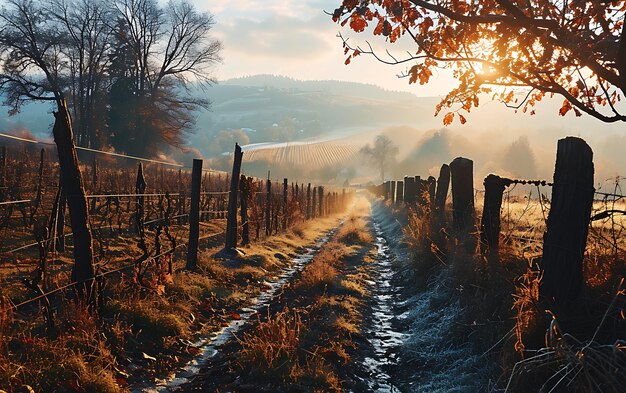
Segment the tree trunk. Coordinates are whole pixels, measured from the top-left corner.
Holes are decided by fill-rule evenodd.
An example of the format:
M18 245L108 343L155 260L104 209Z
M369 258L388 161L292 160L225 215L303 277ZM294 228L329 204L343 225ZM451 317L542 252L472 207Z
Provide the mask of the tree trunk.
M544 237L543 256L541 264L542 278L540 285L540 293L543 298L559 304L563 304L576 300L583 286L582 265L587 238L593 200L595 190L593 186L594 178L593 152L584 140L574 137L566 137L558 142L551 207L547 220Z
M73 267L71 276L72 280L82 284L94 277L92 238L89 222L89 216L81 172L79 166L75 146L73 142L73 137L71 121L65 101L58 103L58 112L54 113L55 119L53 134L57 149L59 160L61 180L61 187L66 196L69 209L74 246L73 250L75 262ZM78 288L80 294L85 295L85 288L88 296L90 291L85 285Z

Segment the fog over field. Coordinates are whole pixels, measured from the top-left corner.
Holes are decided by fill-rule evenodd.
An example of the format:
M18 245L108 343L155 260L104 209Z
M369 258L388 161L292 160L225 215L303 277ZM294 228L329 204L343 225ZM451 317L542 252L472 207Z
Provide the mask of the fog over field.
M445 163L460 155L474 159L476 182L479 186L484 176L492 171L513 177L550 179L553 171L557 139L570 135L584 137L594 150L596 171L596 183L604 185L607 179L626 173L626 136L620 133L622 125L602 123L585 115L577 118L571 113L564 119L557 115L562 99L547 99L536 106L536 116L517 112L486 96L482 97L482 105L467 116L468 122L464 125L442 126L442 116L433 116L439 97L418 97L410 93L385 90L373 85L334 81L300 81L285 77L260 75L222 81L214 86L195 93L207 97L213 102L211 111L197 113L196 132L189 137L185 153L173 149L168 155L178 160L189 160L191 156L203 156L219 169L229 169L231 152L235 141L244 146L244 170L253 175L266 176L268 170L339 183L380 181L377 168L369 166L358 150L381 134L387 135L399 149L396 162L389 171L390 176L437 174L439 168L437 163ZM4 111L0 116L0 128L9 132L25 130L40 138L49 138L52 118L47 104L32 104L25 107L20 114L9 118ZM302 159L304 155L317 158L313 161ZM344 169L338 170L343 159Z

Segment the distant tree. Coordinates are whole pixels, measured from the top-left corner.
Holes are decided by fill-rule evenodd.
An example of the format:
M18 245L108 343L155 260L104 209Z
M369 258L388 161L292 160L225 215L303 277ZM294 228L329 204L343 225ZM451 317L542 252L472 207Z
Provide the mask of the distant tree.
M580 117L583 112L605 122L626 121L625 109L617 105L626 91L626 1L494 0L477 1L459 0L343 0L333 14L333 20L350 26L355 32L363 33L370 24L374 27L373 34L385 36L391 45L405 35L415 43L416 50L403 57L382 56L369 46L365 48L352 46L342 37L348 63L359 54L367 54L386 64L413 64L404 75L409 78L409 83L427 84L436 68L451 68L460 84L448 93L436 108L436 114L444 108L455 108L443 117L444 124L452 123L456 113L461 123L467 121L460 113L478 105L480 93L488 93L508 106L535 114L532 107L545 96L560 95L565 98L558 112L562 117L571 111Z
M377 167L380 171L381 181L385 182L385 172L388 165L395 157L399 151L397 146L393 145L392 141L386 135L380 135L376 137L373 146L366 145L360 149L360 152L368 158L371 164Z
M537 175L537 168L534 154L530 145L529 139L525 136L522 136L509 145L504 154L502 161L502 169L522 178L529 179L534 179Z
M182 144L185 133L191 131L195 121L193 110L208 107L209 101L192 96L186 84L191 81L202 86L214 83L209 71L212 65L220 61L221 42L210 37L210 32L215 22L212 14L199 12L187 0L171 0L162 8L156 0L116 0L114 4L114 15L118 19L114 35L118 46L114 51L111 71L113 79L112 97L131 104L133 119L125 118L124 108L113 108L108 117L117 128L111 128L112 133L119 137L121 133L126 133L124 144L118 144L116 148L136 154L153 154L161 144L176 145ZM116 118L120 109L123 119Z

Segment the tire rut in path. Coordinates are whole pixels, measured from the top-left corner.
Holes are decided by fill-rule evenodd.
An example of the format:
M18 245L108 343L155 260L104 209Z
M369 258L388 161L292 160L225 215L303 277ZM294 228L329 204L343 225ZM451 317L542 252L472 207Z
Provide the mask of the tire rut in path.
M180 388L196 376L209 360L219 353L219 348L233 339L235 334L261 309L270 305L275 297L280 294L280 290L292 280L297 273L301 272L304 268L333 236L338 229L343 223L342 219L337 225L317 240L313 246L306 248L306 252L293 259L291 264L285 268L275 281L267 283L267 289L258 296L250 301L249 307L241 309L239 315L241 319L232 319L227 326L207 337L200 338L194 344L201 352L185 365L186 366L172 373L163 379L158 379L132 389L132 393L144 393L169 392Z
M372 314L363 327L368 349L365 349L355 372L357 378L361 384L366 385L369 392L383 393L400 392L394 381L394 376L399 360L399 355L405 335L398 327L396 308L399 301L401 288L393 285L396 265L396 257L390 247L381 227L371 215L370 219L372 223L372 231L375 238L376 254L370 283L371 289L371 296L368 312Z

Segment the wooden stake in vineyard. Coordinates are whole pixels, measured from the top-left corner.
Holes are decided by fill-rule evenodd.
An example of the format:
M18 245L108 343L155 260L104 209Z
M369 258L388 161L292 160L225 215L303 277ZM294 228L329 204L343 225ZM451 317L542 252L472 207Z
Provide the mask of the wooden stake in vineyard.
M61 183L61 187L65 194L69 208L70 218L73 236L75 262L73 267L71 276L72 280L81 284L77 288L79 296L90 295L91 291L90 286L86 285L87 281L92 280L94 276L92 236L89 224L89 215L82 177L79 167L72 129L70 116L64 99L57 99L58 112L54 112L55 120L53 128L53 135L57 150L59 159Z

